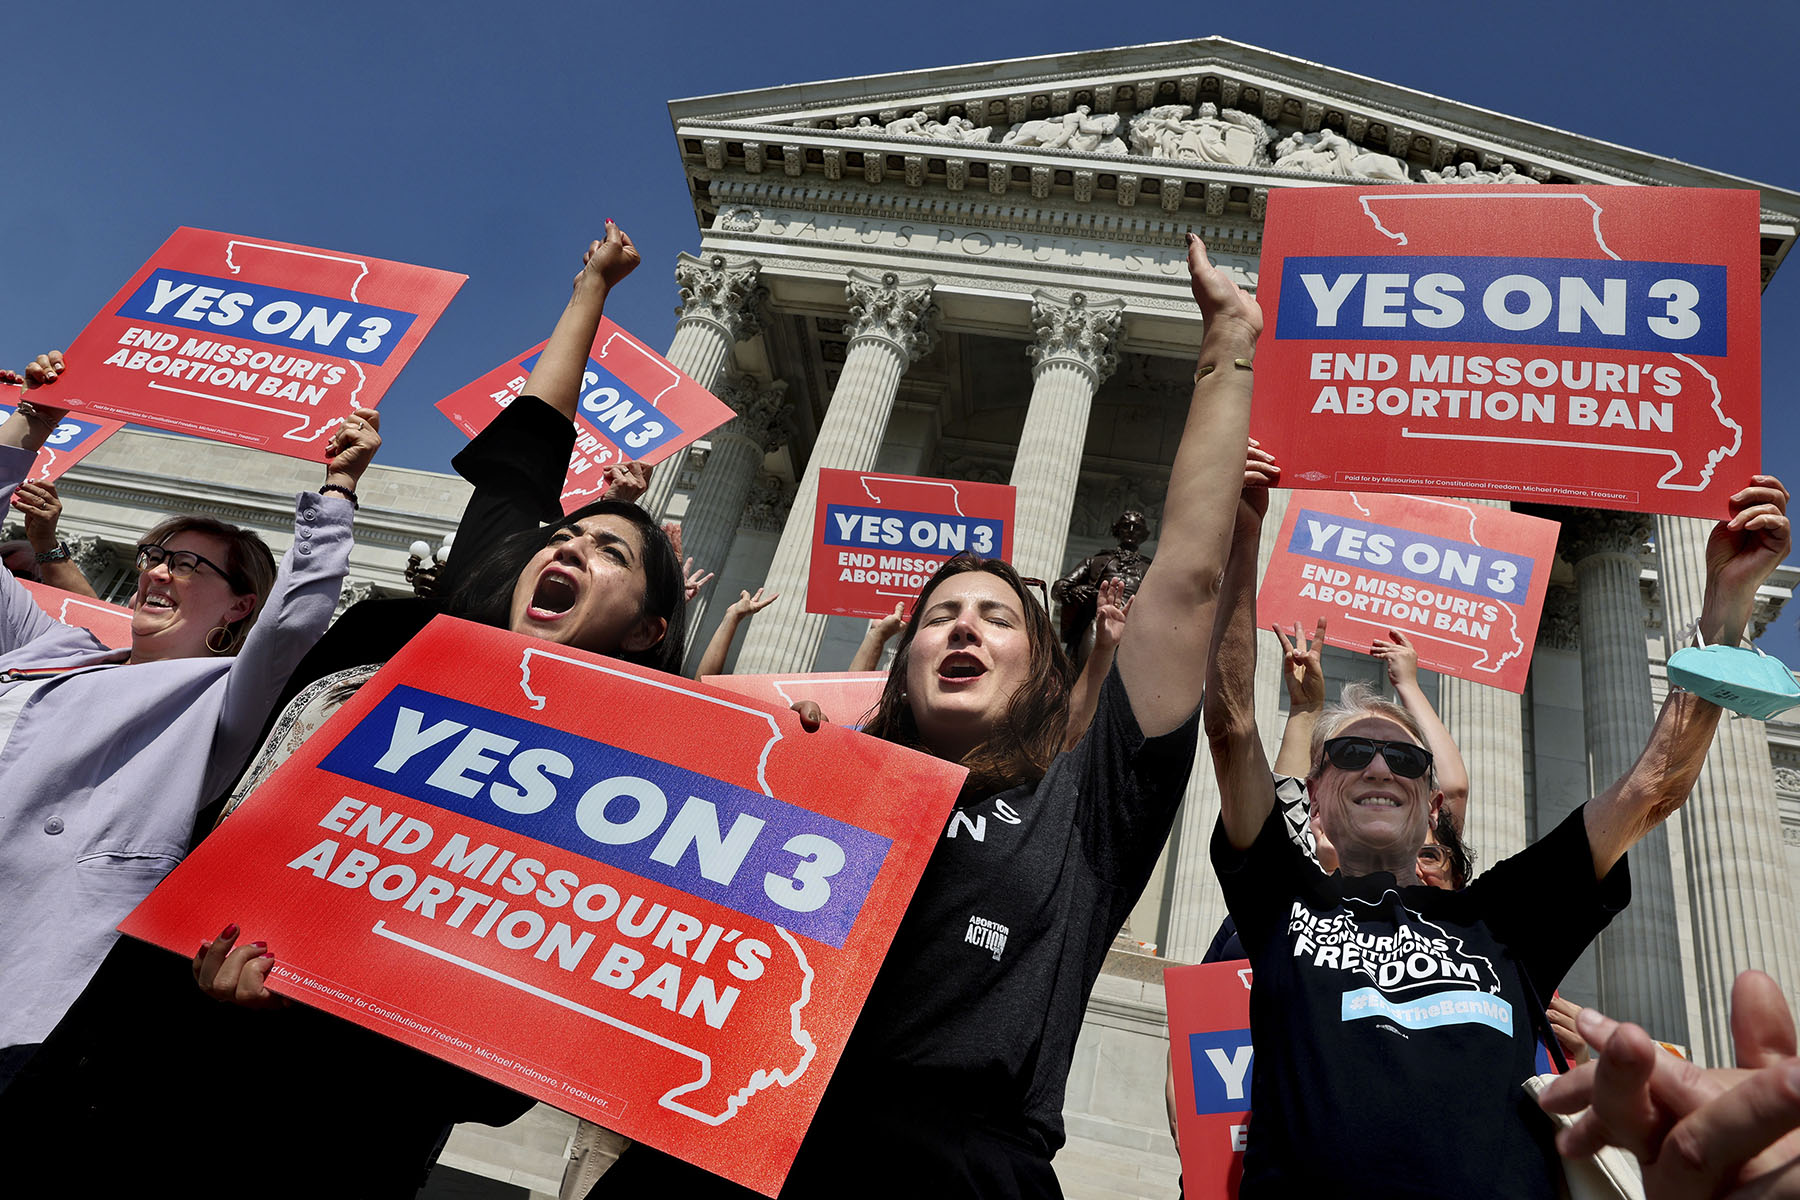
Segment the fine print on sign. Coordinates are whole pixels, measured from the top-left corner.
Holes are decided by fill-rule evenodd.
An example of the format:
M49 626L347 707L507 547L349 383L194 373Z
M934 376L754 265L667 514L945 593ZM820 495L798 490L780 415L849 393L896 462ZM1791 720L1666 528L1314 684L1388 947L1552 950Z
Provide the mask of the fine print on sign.
M124 427L124 422L68 415L53 430L38 453L27 479L40 482L52 482L60 477L107 438ZM10 418L16 409L22 389L14 387L0 387L0 423Z
M1760 290L1757 194L1751 191L1626 187L1434 187L1283 189L1270 196L1259 299L1273 314L1257 365L1260 385L1252 431L1286 468L1282 483L1299 488L1347 488L1544 502L1713 518L1760 463Z
M130 609L73 593L30 580L19 579L40 609L53 618L65 624L83 628L94 634L106 646L113 649L130 648L132 613Z
M809 700L818 704L825 719L833 724L852 729L859 729L877 705L888 678L886 671L865 672L824 672L781 675L724 675L703 677L700 682L782 707L788 707L798 701Z
M1259 621L1290 627L1298 621L1309 634L1320 617L1328 618L1328 643L1363 653L1394 629L1404 633L1418 651L1419 666L1520 693L1524 690L1560 528L1555 522L1465 501L1380 494L1301 491L1293 495L1257 598Z
M212 835L120 927L176 951L232 921L279 956L271 987L773 1196L783 1181L966 772L925 755L831 726L807 734L794 713L580 651L441 616L409 644Z
M887 616L898 602L910 605L934 572L948 559L961 552L1010 560L1016 489L1011 486L828 469L821 470L806 603L808 612L831 615Z
M1171 968L1164 972L1184 1195L1199 1200L1229 1200L1237 1195L1242 1175L1251 1100L1253 1055L1249 1010L1252 973L1247 959Z
M576 415L576 441L562 495L565 513L600 498L606 489L605 468L629 460L660 464L735 416L734 410L610 320L603 318L589 356ZM546 343L542 343L440 400L435 407L471 437L522 394L526 381Z
M374 407L463 283L461 274L261 239L183 227L173 234L91 322L67 351L67 370L56 386L56 401L89 415L120 419L310 460L321 459L329 432L356 407Z

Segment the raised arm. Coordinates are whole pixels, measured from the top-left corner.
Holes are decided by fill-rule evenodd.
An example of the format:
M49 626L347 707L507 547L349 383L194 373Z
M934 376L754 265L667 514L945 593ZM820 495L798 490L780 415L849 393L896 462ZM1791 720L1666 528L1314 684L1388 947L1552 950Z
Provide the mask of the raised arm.
M1180 727L1200 703L1213 624L1227 563L1248 438L1252 377L1249 367L1263 320L1258 303L1209 262L1201 240L1189 234L1188 261L1192 290L1205 322L1189 413L1172 467L1157 555L1133 601L1134 613L1118 652L1118 668L1138 724L1145 736L1157 736Z
M1284 651L1283 675L1289 698L1289 711L1274 769L1276 774L1304 779L1310 771L1312 736L1325 704L1325 684L1322 662L1328 620L1321 616L1310 644L1299 623L1295 623L1292 639L1278 625L1272 627Z
M1221 616L1213 633L1205 693L1205 726L1221 797L1221 817L1229 843L1239 851L1251 847L1276 801L1274 782L1256 726L1254 691L1257 628L1255 596L1257 559L1261 528L1268 502L1267 488L1279 472L1265 452L1252 448L1244 469L1242 493L1236 508L1230 558L1223 581Z
M74 594L98 599L98 595L59 537L57 527L63 506L53 483L28 480L18 486L11 503L24 516L24 532L36 555L44 583Z
M1095 642L1070 693L1070 710L1064 749L1073 748L1091 723L1097 709L1101 688L1115 660L1117 648L1124 630L1131 599L1125 596L1125 582L1121 579L1110 579L1099 584L1095 620Z
M887 642L905 626L904 603L897 603L892 614L871 620L848 668L851 672L864 672L876 670Z
M52 351L38 357L28 365L23 375L9 370L0 373L0 382L24 384L25 390L15 410L0 426L0 446L21 448L35 454L58 425L66 413L66 409L50 407L36 401L30 394L36 389L54 382L65 370L61 351Z
M570 300L529 376L523 394L537 397L573 421L584 381L587 364L610 288L630 273L641 260L629 237L609 219L606 223L606 238L592 242L584 257L583 269L576 275Z
M746 618L760 611L779 598L779 593L770 593L765 598L763 588L758 588L754 595L747 591L741 591L740 598L729 606L700 660L694 677L699 678L724 673L725 662L739 625Z
M1405 710L1418 722L1424 734L1426 747L1433 754L1437 784L1443 795L1443 808L1450 813L1457 832L1462 831L1469 790L1469 776L1459 748L1419 686L1416 648L1400 630L1389 630L1390 641L1375 639L1370 653L1384 662L1390 683Z
M1585 806L1584 818L1597 877L1604 877L1636 842L1669 817L1685 800L1696 779L1721 716L1720 708L1692 693L1672 689L1659 714L1643 753L1621 779ZM1787 489L1773 476L1755 475L1749 487L1730 498L1730 518L1714 527L1706 548L1707 580L1700 618L1700 635L1709 644L1737 646L1752 614L1758 587L1791 550Z

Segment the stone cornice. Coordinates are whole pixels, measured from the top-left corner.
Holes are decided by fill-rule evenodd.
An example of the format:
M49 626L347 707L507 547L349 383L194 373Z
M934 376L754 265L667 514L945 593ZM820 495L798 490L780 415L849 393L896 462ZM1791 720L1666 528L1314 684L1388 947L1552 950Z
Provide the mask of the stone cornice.
M1311 123L1308 102L1339 110L1348 128L1354 116L1370 124L1397 125L1423 137L1449 135L1519 151L1527 158L1543 158L1547 151L1572 167L1629 182L1760 188L1790 220L1800 218L1800 194L1638 151L1612 143L1223 38L1214 37L904 72L825 83L810 83L671 101L669 107L676 128L699 122L757 124L876 119L920 109L963 110L980 124L1004 124L1058 113L1058 93L1067 93L1061 112L1078 103L1077 94L1090 92L1096 112L1141 111L1154 103L1185 103L1235 92L1232 103L1273 120L1297 115L1302 128ZM1140 101L1141 85L1155 83L1155 95ZM843 94L820 104L833 89Z

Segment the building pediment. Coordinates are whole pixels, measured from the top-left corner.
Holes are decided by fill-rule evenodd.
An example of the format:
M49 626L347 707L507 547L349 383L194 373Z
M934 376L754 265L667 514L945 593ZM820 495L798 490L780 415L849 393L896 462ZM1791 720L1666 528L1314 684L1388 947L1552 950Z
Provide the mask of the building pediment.
M1221 38L1203 39L811 83L676 101L670 107L701 225L708 228L731 203L731 190L712 186L722 180L839 184L1138 209L1170 219L1258 227L1270 188L1356 182L1443 182L1518 185L1589 183L1759 188L1763 196L1763 269L1766 282L1800 231L1800 195Z

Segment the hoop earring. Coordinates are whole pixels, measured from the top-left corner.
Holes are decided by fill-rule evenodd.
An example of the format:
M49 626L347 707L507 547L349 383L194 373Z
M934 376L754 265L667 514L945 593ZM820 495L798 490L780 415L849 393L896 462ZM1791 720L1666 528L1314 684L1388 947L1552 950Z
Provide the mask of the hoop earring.
M226 625L221 625L210 630L205 639L206 648L216 655L224 655L232 649L236 639L235 633ZM222 644L214 644L222 634L223 636Z

